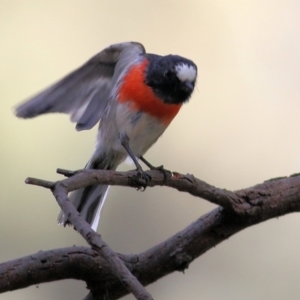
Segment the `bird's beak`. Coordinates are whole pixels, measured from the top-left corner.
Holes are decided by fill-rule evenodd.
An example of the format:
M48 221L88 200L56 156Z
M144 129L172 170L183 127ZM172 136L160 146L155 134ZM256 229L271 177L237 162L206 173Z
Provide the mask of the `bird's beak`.
M183 84L184 89L189 92L192 92L194 88L194 83L189 81L185 81Z

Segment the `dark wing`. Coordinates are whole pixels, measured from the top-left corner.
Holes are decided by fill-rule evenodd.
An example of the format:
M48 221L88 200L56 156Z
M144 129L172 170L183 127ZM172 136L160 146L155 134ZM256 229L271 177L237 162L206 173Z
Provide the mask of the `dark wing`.
M145 49L140 43L132 42L115 44L108 47L93 57L82 66L68 75L58 82L44 91L22 104L16 108L16 116L23 118L31 118L43 114L53 112L57 112L70 114L72 122L77 122L76 128L80 130L92 128L101 118L106 108L109 101L113 83L112 78L114 74L116 66L123 51L136 55L145 54Z

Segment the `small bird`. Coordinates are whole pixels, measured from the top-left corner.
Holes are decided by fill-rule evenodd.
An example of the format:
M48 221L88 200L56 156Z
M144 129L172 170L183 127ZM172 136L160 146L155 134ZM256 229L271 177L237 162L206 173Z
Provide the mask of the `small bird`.
M159 138L179 111L182 105L190 99L196 82L197 74L197 67L193 61L177 55L169 55L163 56L146 53L144 46L137 42L124 42L126 43L113 44L91 58L85 64L39 94L20 105L16 109L16 116L23 118L31 118L45 113L56 112L70 114L71 121L76 123L76 130L89 130L100 121L95 150L85 169L115 170L128 156L132 159L141 176L145 175L138 161L139 158L148 166L153 167L142 157ZM80 214L91 226L96 231L98 226L100 215L108 190L108 185L94 185L74 191L70 195L70 199ZM58 223L64 225L69 224L67 216L61 211L58 217Z

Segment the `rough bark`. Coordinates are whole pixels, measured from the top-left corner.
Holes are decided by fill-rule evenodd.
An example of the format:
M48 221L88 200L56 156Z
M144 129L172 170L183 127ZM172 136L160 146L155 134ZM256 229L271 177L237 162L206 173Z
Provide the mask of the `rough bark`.
M54 183L38 179L28 178L26 183L42 186L51 190L60 206L70 217L71 222L91 246L91 248L75 247L45 251L0 264L0 292L15 290L39 283L71 278L85 281L90 291L85 300L106 299L117 299L130 292L134 294L137 299L151 299L151 295L143 287L175 271L182 271L187 268L192 261L219 243L241 230L269 219L300 210L300 176L297 174L287 177L269 180L255 186L237 191L229 191L217 188L202 181L191 175L184 175L177 173L163 173L153 170L147 172L151 179L147 184L148 188L158 185L168 186L219 205L216 209L201 217L184 229L168 239L142 253L131 255L115 254L98 234L94 232L80 216L66 196L69 191L92 184L104 184L140 187L146 184L137 175L135 171L125 172L87 170L75 172L61 170L57 171L71 177Z

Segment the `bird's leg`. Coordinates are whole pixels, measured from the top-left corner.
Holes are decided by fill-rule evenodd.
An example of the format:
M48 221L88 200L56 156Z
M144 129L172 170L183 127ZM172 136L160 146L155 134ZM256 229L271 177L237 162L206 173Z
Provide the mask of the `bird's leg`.
M163 165L156 167L154 166L150 163L141 155L140 154L139 158L149 169L154 170L162 170L164 169Z
M165 180L167 179L168 173L170 176L171 172L171 171L164 169L164 166L163 165L156 167L154 166L150 163L141 155L140 154L139 158L149 169L153 170L157 170L162 172Z
M143 179L147 182L148 181L151 179L149 175L144 172L141 166L137 160L136 156L134 154L129 145L129 139L127 135L125 134L124 133L121 137L121 144L125 149L133 161L137 169L137 170L142 178Z
M137 169L137 171L142 172L144 172L141 166L138 162L135 155L134 154L131 149L129 145L129 139L127 135L125 134L124 133L121 137L121 144L125 149L133 161Z

